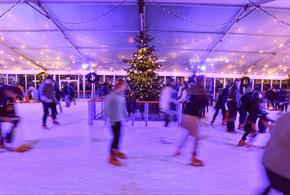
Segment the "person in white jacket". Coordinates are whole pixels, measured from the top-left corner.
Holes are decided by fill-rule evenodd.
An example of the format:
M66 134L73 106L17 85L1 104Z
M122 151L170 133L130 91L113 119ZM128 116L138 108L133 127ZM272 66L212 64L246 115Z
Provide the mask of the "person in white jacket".
M177 107L177 94L175 89L173 88L175 84L175 82L172 78L171 80L169 80L165 87L161 90L160 96L160 100L159 104L160 110L164 115L165 124L163 125L166 127L168 127L170 119L170 116L176 113Z
M263 165L265 166L268 178L269 178L270 184L263 194L268 194L272 187L273 188L282 192L286 195L290 195L290 119L290 113L286 113L279 118L274 125L270 130L272 135L269 141L266 146L264 153L263 160Z

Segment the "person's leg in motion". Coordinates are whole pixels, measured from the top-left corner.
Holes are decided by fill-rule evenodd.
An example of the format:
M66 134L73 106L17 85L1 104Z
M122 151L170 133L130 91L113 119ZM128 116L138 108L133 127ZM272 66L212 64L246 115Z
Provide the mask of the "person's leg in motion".
M65 95L65 99L66 107L69 107L70 105L70 96L69 95Z
M229 115L227 123L227 131L232 132L236 131L235 130L235 122L237 114L237 108L234 101L229 101L231 102L228 102Z
M53 120L53 124L54 124L58 125L59 123L56 119L56 111L57 113L56 107L56 103L50 103L49 108L50 106Z
M48 103L44 102L42 102L43 106L43 110L44 114L43 115L42 126L43 128L47 128L47 127L46 123L49 112L49 107Z
M219 110L222 108L217 108L214 110L216 110L214 114L213 118L211 122L211 125L213 125L213 123L214 123L217 116L219 112Z
M164 113L164 118L165 122L164 126L167 127L168 127L169 123L169 113Z
M57 105L59 106L60 112L61 114L63 111L62 106L60 102L61 101L57 101Z
M247 111L246 113L245 108L241 107L239 110L239 115L240 113L239 120L239 124L238 129L241 130L243 129L246 121L247 115Z
M204 165L203 161L199 160L197 157L198 153L199 139L200 139L199 134L199 129L200 119L197 117L192 117L192 127L191 131L192 135L194 138L193 152L192 155L191 164L194 166L204 166Z
M222 125L225 126L227 125L228 113L228 111L224 105L222 108L222 115L223 113L222 121Z
M180 144L179 144L175 153L176 156L180 155L181 153L182 148L184 147L187 141L190 136L190 135L187 131L186 134L184 134L183 138L181 140Z
M238 146L242 146L246 145L246 142L245 142L249 134L253 132L253 129L251 123L248 122L246 123L244 129L245 127L245 132L238 144Z
M121 162L116 158L126 159L127 157L127 156L119 151L119 145L121 133L121 122L115 122L112 126L113 138L110 151L110 157L109 162L114 165L119 166L121 165Z
M18 124L20 120L18 116L17 118L16 118L11 121L13 125L10 130L6 137L7 144L8 143L12 143L14 138L15 130L17 126L17 124Z

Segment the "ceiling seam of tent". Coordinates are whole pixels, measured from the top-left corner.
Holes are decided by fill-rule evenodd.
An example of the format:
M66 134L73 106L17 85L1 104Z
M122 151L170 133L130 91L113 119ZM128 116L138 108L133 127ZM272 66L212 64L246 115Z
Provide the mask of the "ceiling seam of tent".
M49 15L48 11L43 7L39 1L37 1L37 5L45 14L47 18L51 20L58 30L64 37L64 38L71 46L75 52L81 59L81 60L85 61L86 59L79 50L73 42L64 31L60 26L54 19L53 17ZM33 7L32 5L27 2L25 3L27 3L31 6L29 7ZM41 14L39 10L38 12Z
M208 58L209 57L214 53L216 49L220 44L226 37L230 32L234 26L239 20L239 18L241 18L245 12L249 7L249 5L246 5L246 6L239 10L237 14L235 16L233 21L232 19L232 22L227 26L225 31L224 32L222 36L214 45L208 54L206 54L206 55L200 62L200 64L204 64Z

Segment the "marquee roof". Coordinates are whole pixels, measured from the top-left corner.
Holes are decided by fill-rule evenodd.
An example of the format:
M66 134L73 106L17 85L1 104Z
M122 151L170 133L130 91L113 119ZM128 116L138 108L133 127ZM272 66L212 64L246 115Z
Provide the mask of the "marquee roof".
M207 73L227 73L240 74L248 72L259 75L274 75L283 76L290 73L290 0L258 0L254 1L238 0L145 0L145 20L147 32L155 39L152 43L156 49L156 53L163 65L162 70L171 71L190 71L194 68L201 68ZM58 70L76 70L81 69L83 63L87 63L92 67L104 70L125 70L128 66L122 62L122 58L129 58L136 49L134 38L140 30L140 18L137 1L129 0L118 1L114 0L105 1L93 0L31 0L27 1L5 0L0 0L0 42L0 69L23 70L37 69Z

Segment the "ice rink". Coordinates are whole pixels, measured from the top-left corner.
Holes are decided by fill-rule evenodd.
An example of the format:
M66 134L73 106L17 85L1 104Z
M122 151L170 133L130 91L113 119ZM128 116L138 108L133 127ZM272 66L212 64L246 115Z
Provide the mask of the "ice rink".
M203 138L201 144L199 157L204 161L206 166L202 167L194 167L189 165L191 156L192 140L189 140L181 155L177 157L173 155L179 142L185 131L172 122L169 128L164 128L161 122L150 122L147 128L144 122L136 122L132 128L131 123L124 124L123 130L122 151L126 153L129 158L123 161L123 167L114 167L108 163L109 146L111 137L110 130L102 121L95 121L93 127L87 126L87 102L83 101L64 109L64 113L57 116L61 126L53 126L49 118L48 123L49 129L44 131L41 127L42 107L40 103L18 105L18 110L22 120L17 130L16 139L17 144L30 140L37 140L38 142L33 149L25 153L15 153L1 150L0 165L0 195L41 195L45 194L54 195L78 195L119 194L146 195L155 194L166 195L175 194L180 195L187 194L191 195L200 194L209 195L213 194L230 195L252 195L259 194L268 185L261 162L263 148L270 134L259 135L254 143L258 147L240 147L236 146L242 134L228 134L220 124L220 118L218 118L214 127L208 125L213 113L210 107L207 119L203 120L202 131ZM162 137L173 140L173 144L165 144L160 141ZM277 118L278 114L271 113L272 118ZM271 194L279 194L272 190Z

